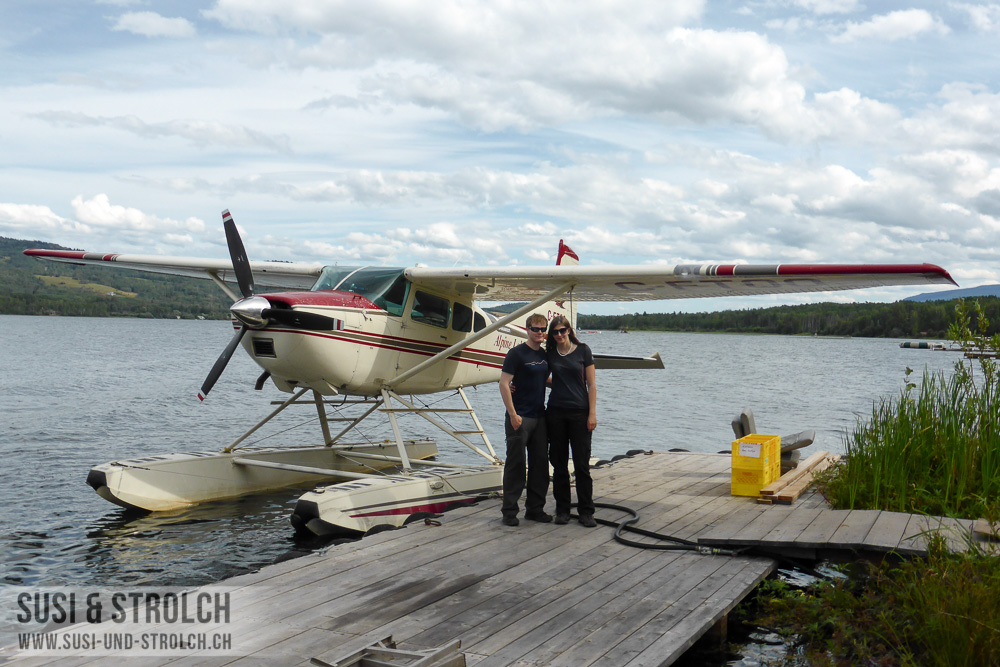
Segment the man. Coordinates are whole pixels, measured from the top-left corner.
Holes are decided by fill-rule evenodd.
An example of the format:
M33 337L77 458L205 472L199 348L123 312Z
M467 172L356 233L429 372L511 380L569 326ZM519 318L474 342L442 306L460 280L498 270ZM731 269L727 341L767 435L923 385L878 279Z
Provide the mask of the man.
M525 519L549 523L553 518L543 510L549 481L544 406L546 382L549 372L546 353L541 347L547 336L547 318L537 313L528 317L526 324L528 340L512 348L505 357L499 387L505 407L506 458L503 475L502 523L508 526L518 526L518 502L527 481L527 495L525 503ZM524 473L527 462L527 479Z

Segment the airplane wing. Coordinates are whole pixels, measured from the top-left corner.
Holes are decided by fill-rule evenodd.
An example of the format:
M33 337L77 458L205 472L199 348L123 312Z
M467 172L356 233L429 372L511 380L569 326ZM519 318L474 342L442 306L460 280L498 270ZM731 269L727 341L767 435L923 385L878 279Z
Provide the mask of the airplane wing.
M752 264L703 264L695 265L591 266L569 265L536 267L406 268L403 273L413 282L441 290L470 295L478 301L530 301L566 284L572 285L571 294L574 301L636 301L844 290L893 285L957 284L945 270L933 264L801 264L756 265ZM231 260L156 256L39 249L28 249L23 254L43 259L67 263L113 266L151 272L236 282ZM257 284L292 289L309 290L323 271L323 264L313 263L252 261L251 268Z
M930 264L779 264L765 265L743 264L702 264L698 265L588 266L506 267L437 269L420 267L405 269L405 276L417 284L472 295L476 300L495 301L529 301L567 284L572 285L571 292L574 301L636 301L829 291L900 285L957 284L943 268Z
M237 282L231 260L119 254L107 254L90 252L38 249L27 249L24 254L42 259L80 265L101 265L174 275L202 278L216 278L233 284ZM250 265L257 285L261 285L303 290L310 289L322 271L322 264L250 261Z

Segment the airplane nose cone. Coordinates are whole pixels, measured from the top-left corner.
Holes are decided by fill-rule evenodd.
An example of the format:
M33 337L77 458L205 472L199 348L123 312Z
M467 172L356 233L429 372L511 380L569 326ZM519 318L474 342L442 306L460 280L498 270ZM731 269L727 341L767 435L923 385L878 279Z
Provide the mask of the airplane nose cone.
M270 308L270 303L266 298L258 296L252 296L240 300L233 304L230 309L232 314L240 321L250 328L262 328L267 324L267 320L263 314L264 310Z

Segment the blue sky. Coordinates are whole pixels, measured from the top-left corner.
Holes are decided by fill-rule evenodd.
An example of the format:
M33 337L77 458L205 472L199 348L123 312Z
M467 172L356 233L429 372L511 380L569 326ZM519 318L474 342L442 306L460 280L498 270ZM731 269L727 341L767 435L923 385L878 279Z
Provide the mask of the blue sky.
M0 235L41 240L93 251L225 257L220 211L231 208L252 258L386 265L475 265L550 264L560 237L578 252L583 264L930 262L946 267L963 287L1000 282L996 253L1000 240L1000 4L976 2L862 2L854 0L767 0L759 2L558 2L235 0L184 2L12 0L0 25ZM894 300L921 290L895 288L829 295L641 304L644 311L702 310L821 300ZM591 312L634 311L636 304L594 307Z

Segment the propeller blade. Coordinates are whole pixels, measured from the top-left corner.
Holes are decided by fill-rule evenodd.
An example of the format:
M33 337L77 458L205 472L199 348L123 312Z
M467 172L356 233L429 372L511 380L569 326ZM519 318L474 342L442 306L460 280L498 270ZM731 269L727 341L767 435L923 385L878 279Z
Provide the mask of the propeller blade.
M231 340L210 371L198 395L199 399L203 401L218 379L223 371L248 328L244 324Z
M277 322L286 326L300 329L329 331L335 329L335 319L310 312L287 309L268 308L264 310L262 314L267 320Z
M255 292L254 280L245 248L228 208L223 213L223 222L229 250L233 264L234 271L243 297L253 296Z

